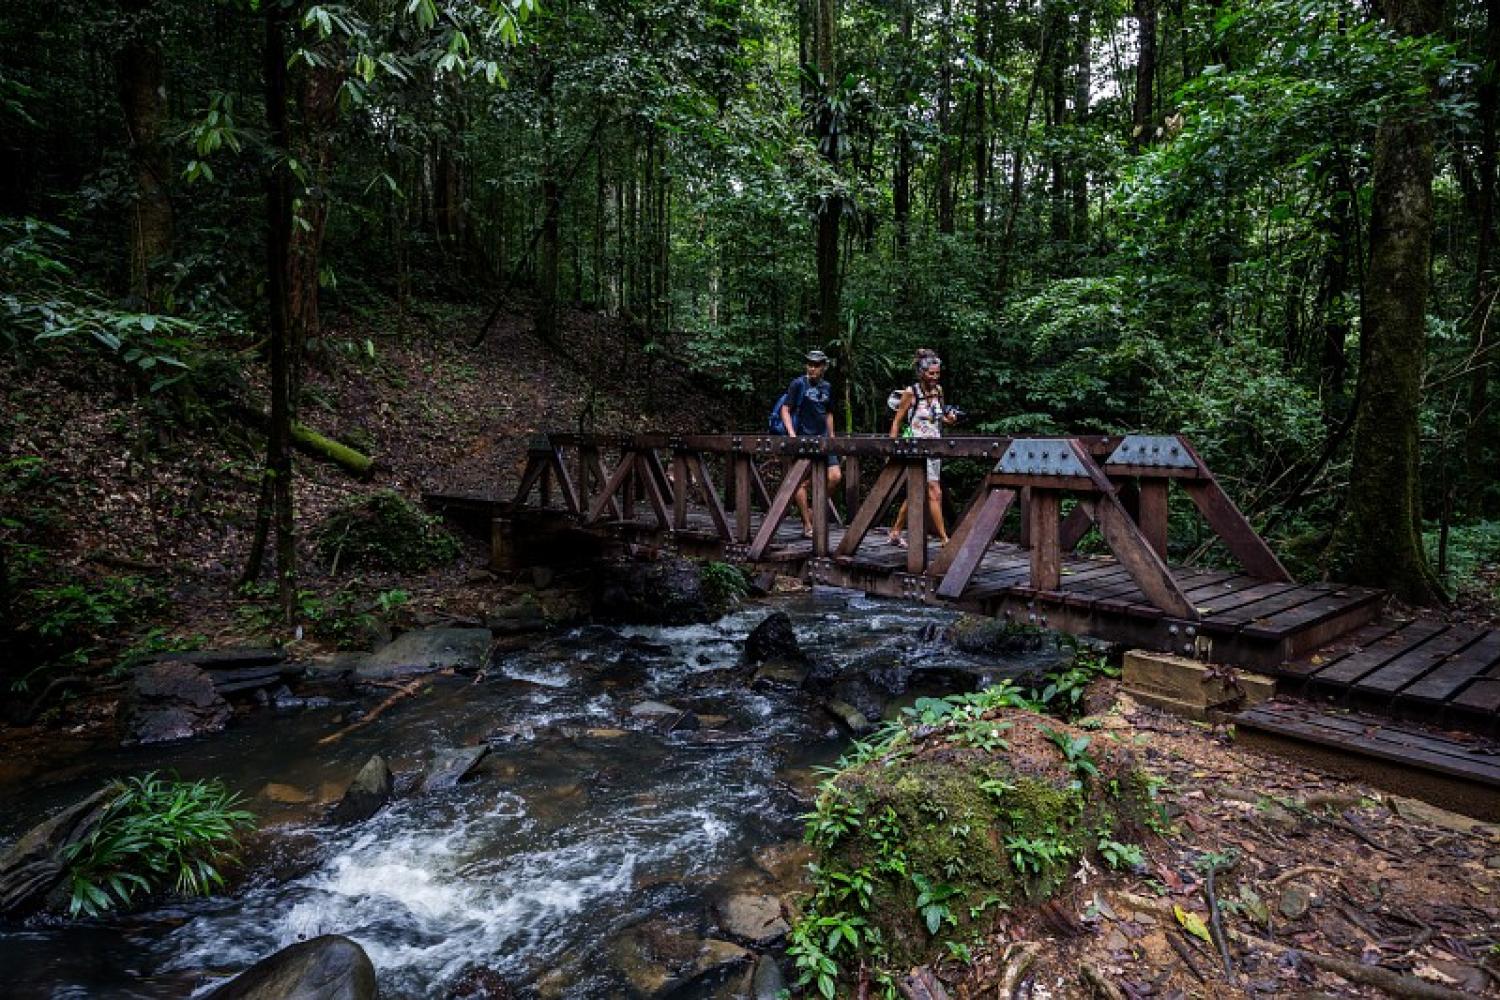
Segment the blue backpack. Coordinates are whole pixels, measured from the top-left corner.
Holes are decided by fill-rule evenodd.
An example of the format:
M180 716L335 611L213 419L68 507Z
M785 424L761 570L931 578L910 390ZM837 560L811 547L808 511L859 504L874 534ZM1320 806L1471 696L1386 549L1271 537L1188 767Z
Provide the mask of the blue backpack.
M781 416L781 410L788 402L788 395L784 392L776 402L768 417L768 429L770 434L786 436L787 432Z

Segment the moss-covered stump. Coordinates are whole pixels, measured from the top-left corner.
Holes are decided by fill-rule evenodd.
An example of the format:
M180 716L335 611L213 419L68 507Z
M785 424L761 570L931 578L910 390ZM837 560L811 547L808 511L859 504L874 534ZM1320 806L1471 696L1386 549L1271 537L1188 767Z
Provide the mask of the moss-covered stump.
M428 515L392 490L380 490L346 504L329 514L315 532L318 551L334 571L356 567L382 570L415 571L450 562L459 552L458 542L443 528L439 519Z
M1151 780L1125 745L1048 717L1012 707L987 708L977 699L943 712L926 711L882 746L864 750L823 784L806 835L817 851L813 895L794 932L792 950L811 992L828 992L839 973L864 961L892 973L934 960L963 955L969 944L983 937L998 911L1038 902L1060 891L1085 861L1097 868L1139 865L1139 842L1155 815Z

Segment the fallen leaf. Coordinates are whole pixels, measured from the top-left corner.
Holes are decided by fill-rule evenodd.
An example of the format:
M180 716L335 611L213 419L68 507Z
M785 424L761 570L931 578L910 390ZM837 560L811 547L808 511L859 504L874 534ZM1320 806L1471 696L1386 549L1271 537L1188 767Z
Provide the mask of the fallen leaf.
M1208 930L1201 917L1191 911L1186 910L1180 905L1174 903L1173 912L1180 925L1189 933L1208 943L1212 943L1211 937Z

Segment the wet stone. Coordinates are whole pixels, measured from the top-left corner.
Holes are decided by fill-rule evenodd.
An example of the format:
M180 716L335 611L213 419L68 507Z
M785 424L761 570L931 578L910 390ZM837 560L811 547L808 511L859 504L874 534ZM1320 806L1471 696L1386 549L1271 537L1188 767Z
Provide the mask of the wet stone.
M743 654L743 662L751 667L775 660L784 661L794 664L806 664L807 658L800 645L790 618L785 612L778 611L771 614L753 629L746 638Z
M860 710L845 702L837 699L829 699L824 701L823 706L827 712L852 734L856 736L864 735L874 730L875 726Z
M407 632L385 647L360 659L354 669L356 679L369 681L399 679L442 669L470 671L481 669L488 659L492 638L490 630L485 628L431 628Z
M420 793L425 794L455 787L485 756L490 749L487 745L441 750L426 772L420 787Z
M261 960L243 973L206 995L206 1000L282 1000L293 997L299 1000L374 1000L376 993L375 970L364 950L352 940L339 935L326 935L292 945Z
M374 755L365 763L341 798L330 817L330 821L341 826L360 822L372 816L390 800L394 789L394 779L386 760L381 755Z
M264 786L261 791L261 796L273 802L290 805L303 804L312 801L312 796L304 790L288 784L272 782Z
M796 690L801 688L808 675L808 668L803 664L777 659L761 665L751 680L751 688L758 691L775 690Z
M720 928L727 936L755 947L764 948L773 945L785 937L791 928L783 917L780 899L774 896L748 893L731 896L715 909Z
M184 661L149 664L135 673L127 741L144 744L165 742L222 730L232 715L229 705L217 691L211 677L199 667Z
M754 968L751 983L751 997L755 1000L776 1000L786 988L785 980L778 963L772 956L764 955L757 960Z

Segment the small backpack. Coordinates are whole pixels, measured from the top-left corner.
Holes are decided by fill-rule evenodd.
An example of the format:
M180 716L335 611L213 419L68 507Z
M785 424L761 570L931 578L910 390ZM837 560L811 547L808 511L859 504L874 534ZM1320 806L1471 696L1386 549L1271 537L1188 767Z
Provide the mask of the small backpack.
M781 416L781 408L789 403L787 394L783 393L777 400L768 417L768 432L775 435L786 436L787 432Z
M902 429L902 437L912 437L911 425L915 414L917 401L925 398L919 383L915 383L910 386L893 390L888 397L887 403L890 411L895 412L899 410L902 397L908 389L913 392L914 397L913 404L908 411L906 421ZM941 410L942 392L940 386L936 395Z

